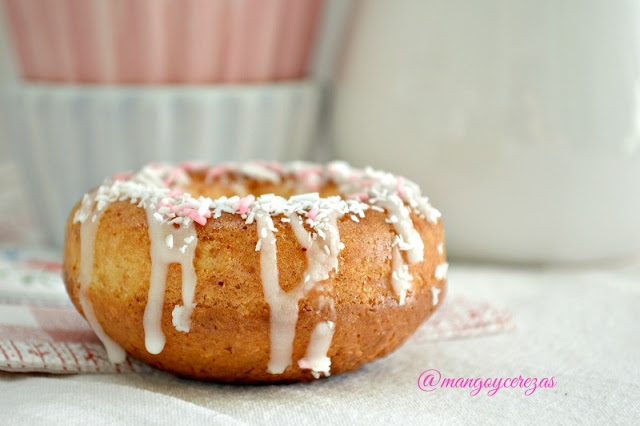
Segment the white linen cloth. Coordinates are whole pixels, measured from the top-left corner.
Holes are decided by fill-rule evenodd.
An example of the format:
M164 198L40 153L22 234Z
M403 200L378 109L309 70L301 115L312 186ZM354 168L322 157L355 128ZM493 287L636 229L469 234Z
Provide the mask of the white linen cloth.
M451 301L458 295L507 307L514 313L516 330L498 335L439 341L415 338L392 355L354 372L307 384L256 386L234 386L179 379L163 373L49 376L9 373L0 374L0 410L4 424L183 424L199 422L210 424L248 424L272 422L281 424L439 424L485 423L516 424L640 424L640 265L586 270L508 269L453 264L451 268L449 283ZM500 389L494 397L484 392L472 397L469 389L444 388L424 393L417 388L418 375L427 368L436 368L446 377L555 377L556 386L550 389L540 388L531 396L524 396L524 389Z

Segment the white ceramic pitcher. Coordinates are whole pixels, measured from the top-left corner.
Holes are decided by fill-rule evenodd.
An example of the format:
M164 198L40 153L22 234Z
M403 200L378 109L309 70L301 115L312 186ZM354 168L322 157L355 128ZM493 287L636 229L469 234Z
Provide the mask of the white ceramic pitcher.
M633 0L492 0L476 1L454 0L370 0L359 2L338 82L333 122L339 156L360 166L368 164L400 173L419 182L436 206L443 211L449 250L452 257L519 262L564 262L618 259L640 253L640 5Z

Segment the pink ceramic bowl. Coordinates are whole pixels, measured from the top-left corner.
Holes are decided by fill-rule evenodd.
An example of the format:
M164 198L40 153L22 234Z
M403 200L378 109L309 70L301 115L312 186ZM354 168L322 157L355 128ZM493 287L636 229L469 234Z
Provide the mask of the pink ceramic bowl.
M318 23L323 13L324 0L111 0L107 1L85 0L2 0L14 49L23 79L81 83L119 83L132 84L268 82L303 78L308 74Z

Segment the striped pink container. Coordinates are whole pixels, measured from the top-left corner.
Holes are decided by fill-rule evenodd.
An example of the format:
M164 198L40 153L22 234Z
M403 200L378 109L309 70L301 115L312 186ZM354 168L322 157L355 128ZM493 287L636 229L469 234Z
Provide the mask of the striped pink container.
M318 24L323 12L324 0L34 0L2 0L9 29L22 76L26 80L84 83L162 84L173 83L241 83L301 79L308 75Z

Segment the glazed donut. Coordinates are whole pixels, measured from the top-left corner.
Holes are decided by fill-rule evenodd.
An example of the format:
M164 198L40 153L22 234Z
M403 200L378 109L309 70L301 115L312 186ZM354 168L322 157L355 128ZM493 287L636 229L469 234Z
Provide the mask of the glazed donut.
M63 275L70 298L103 343L112 362L124 362L126 353L155 367L184 377L231 382L296 382L351 371L398 348L440 304L446 289L447 266L444 249L444 234L439 212L422 195L414 182L369 168L360 170L338 161L324 166L298 162L286 164L257 162L213 166L188 162L177 167L151 163L136 173L118 174L85 196L71 212L66 229Z

